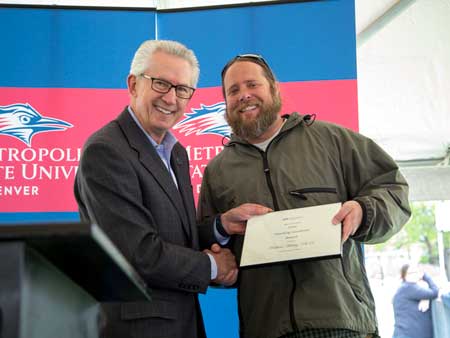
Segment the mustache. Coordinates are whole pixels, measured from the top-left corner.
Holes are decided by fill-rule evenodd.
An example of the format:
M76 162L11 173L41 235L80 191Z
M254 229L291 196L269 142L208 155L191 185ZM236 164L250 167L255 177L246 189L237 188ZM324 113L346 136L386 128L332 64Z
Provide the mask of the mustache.
M258 107L262 105L262 104L259 100L255 99L252 99L254 100L244 102L239 104L232 109L233 112L238 112L250 106L256 106Z

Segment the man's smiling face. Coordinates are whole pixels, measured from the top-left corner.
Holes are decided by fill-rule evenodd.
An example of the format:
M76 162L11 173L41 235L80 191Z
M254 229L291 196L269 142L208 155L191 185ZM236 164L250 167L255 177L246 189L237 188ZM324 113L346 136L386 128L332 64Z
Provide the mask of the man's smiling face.
M144 129L150 134L155 141L160 142L164 136L167 130L173 127L183 114L190 99L183 99L176 96L175 88L171 88L168 93L162 94L152 89L152 80L139 76L130 75L128 82L131 99L130 105ZM148 68L144 73L148 76L167 81L174 85L179 85L192 86L193 71L189 62L177 56L158 51L152 55Z

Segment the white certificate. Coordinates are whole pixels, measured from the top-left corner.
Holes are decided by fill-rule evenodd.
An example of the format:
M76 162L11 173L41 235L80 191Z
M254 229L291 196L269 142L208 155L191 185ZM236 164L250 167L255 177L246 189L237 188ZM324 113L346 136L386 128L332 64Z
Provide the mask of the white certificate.
M256 216L248 220L244 239L240 267L303 259L339 257L341 254L341 224L333 225L331 220L341 207L341 203L331 204L273 212L260 216Z

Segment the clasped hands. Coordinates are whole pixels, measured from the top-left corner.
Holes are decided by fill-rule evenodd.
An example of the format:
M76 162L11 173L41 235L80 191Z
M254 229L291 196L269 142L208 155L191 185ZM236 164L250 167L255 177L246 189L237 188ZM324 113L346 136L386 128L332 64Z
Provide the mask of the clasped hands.
M204 252L210 254L214 259L216 263L217 269L217 277L212 281L215 283L227 286L231 286L236 282L238 275L238 269L235 257L231 251L227 248L223 248L217 244L213 244L209 250L204 250Z
M230 236L234 234L245 234L246 223L248 219L254 216L261 215L273 210L258 204L247 203L230 210L221 215L221 221L225 230ZM209 250L204 250L204 252L212 255L216 262L217 268L217 277L212 281L216 283L227 286L233 285L236 281L238 276L238 268L235 257L229 249L220 247L218 244L213 244Z

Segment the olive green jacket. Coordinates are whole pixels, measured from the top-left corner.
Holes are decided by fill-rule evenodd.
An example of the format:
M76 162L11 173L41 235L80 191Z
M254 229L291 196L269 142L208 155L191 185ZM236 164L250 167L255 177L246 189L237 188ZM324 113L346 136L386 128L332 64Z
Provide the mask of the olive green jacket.
M198 207L198 219L203 223L221 213L245 203L258 203L276 210L282 210L355 200L362 206L364 215L362 223L355 234L344 243L342 258L313 261L300 261L241 269L238 284L238 297L241 337L258 338L272 338L304 328L344 328L366 333L376 333L377 329L374 301L365 271L362 243L379 243L385 241L398 232L409 218L408 187L395 162L378 146L371 140L357 133L333 124L317 121L309 126L299 114L293 113L287 119L280 132L271 142L265 152L246 142L233 136L222 152L211 161L205 170ZM239 261L244 236L233 236L229 244ZM201 241L205 247L215 241L212 228L200 230Z

